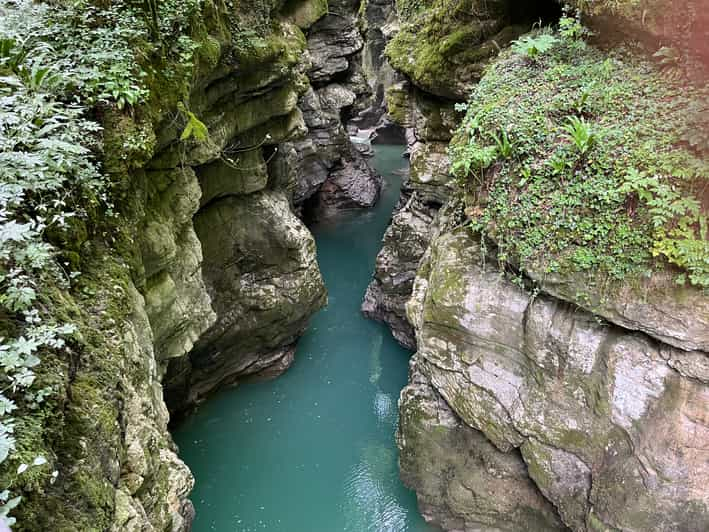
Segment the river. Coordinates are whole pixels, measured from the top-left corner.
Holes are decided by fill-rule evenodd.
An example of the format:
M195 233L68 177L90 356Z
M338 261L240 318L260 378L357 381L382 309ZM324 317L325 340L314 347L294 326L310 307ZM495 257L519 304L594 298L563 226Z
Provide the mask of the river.
M417 512L415 495L399 482L395 433L398 416L397 401L401 388L406 384L409 353L395 342L385 326L363 318L360 307L384 233L399 195L401 178L397 171L406 165L401 146L378 145L373 162L385 181L381 200L374 209L350 211L311 227L317 243L319 264L329 292L329 305L312 319L310 328L299 343L295 363L284 375L272 381L241 385L216 394L177 427L173 434L181 455L193 472L197 482L191 496L197 511L193 532L220 531L347 532L421 532L431 530Z

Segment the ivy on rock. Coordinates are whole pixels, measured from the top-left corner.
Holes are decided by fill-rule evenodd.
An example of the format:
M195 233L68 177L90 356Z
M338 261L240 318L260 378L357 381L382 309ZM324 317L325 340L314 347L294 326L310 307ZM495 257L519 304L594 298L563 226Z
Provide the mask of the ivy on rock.
M649 274L657 268L676 271L676 282L709 288L709 246L706 209L701 204L709 174L706 143L697 142L696 133L706 130L708 88L686 81L679 73L662 70L629 45L610 52L601 52L580 39L585 33L571 17L565 17L557 35L546 29L522 38L490 67L464 107L468 112L450 147L453 173L466 192L471 227L485 233L499 246L502 258L521 266L532 265L552 273L587 271L618 279Z

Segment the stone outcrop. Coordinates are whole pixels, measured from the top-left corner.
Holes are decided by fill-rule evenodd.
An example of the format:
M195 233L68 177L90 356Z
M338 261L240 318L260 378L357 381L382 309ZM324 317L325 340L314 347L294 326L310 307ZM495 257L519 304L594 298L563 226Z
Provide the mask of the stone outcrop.
M691 286L677 286L671 272L656 272L648 279L643 280L636 286L614 286L605 290L592 275L573 274L553 275L531 268L525 268L527 274L541 285L545 291L559 298L576 304L626 329L641 331L665 343L687 351L699 350L709 352L709 300L703 291Z
M173 408L198 401L216 387L264 372L275 366L284 371L292 360L293 345L306 327L309 317L325 303L325 291L316 260L314 240L303 224L291 211L284 191L265 190L251 195L231 196L211 205L196 216L195 227L206 257L201 268L218 317L216 323L202 335L188 358L176 363L169 375L168 384Z
M52 368L58 399L52 401L53 419L41 421L41 448L57 475L24 489L17 530L188 531L194 513L188 496L194 479L177 455L167 428L169 416L165 398L173 411L185 408L217 387L249 376L276 376L293 361L294 346L309 317L326 302L325 289L317 266L313 237L291 209L290 197L296 185L293 175L278 170L277 158L308 134L309 108L300 105L305 94L314 94L306 73L311 67L303 30L325 13L324 3L292 2L279 15L268 5L245 15L221 3L206 1L193 29L199 41L190 80L178 88L170 78L143 108L130 113L104 110L104 170L115 184L116 217L95 221L72 252L81 248L82 272L70 294L64 286L56 290L56 308L73 316L79 332ZM325 85L316 90L341 129L340 110L353 102L348 89ZM200 121L207 133L180 138L189 120ZM247 18L260 33L233 35ZM377 192L356 190L363 204L372 201ZM332 157L338 149L350 157L351 145L335 145ZM142 139L137 147L127 139Z
M402 80L403 76L392 68L385 54L386 46L398 30L399 26L394 0L364 0L359 12L359 22L364 39L364 44L361 53L361 69L362 75L368 87L367 97L361 99L351 122L362 129L375 128L380 129L388 124L387 111L385 101L385 93L388 88Z
M474 85L481 77L485 67L500 50L529 29L536 18L544 18L560 9L553 2L522 6L508 0L482 1L474 0L457 1L444 0L433 0L423 9L419 9L416 5L402 2L399 7L400 29L387 47L386 54L392 66L398 71L406 75L414 85L430 94L450 100L465 101Z
M466 481L466 469L435 465L425 457L427 452L411 443L420 440L422 424L448 426L439 420L427 421L432 415L431 401L443 401L465 427L456 432L479 431L494 448L495 459L526 463L527 474L519 476L520 489L529 489L529 477L544 496L553 503L565 525L574 530L701 530L709 526L709 499L703 481L707 474L705 445L709 440L709 427L705 419L709 393L706 378L709 356L703 351L686 352L641 334L599 320L593 315L544 293L534 297L508 280L494 267L495 257L482 257L479 244L463 229L444 233L433 242L419 271L408 311L417 333L418 351L412 363L413 382L402 392L401 461L403 478L418 491L422 507L441 524L454 519L479 523L480 516L499 515L500 522L490 526L508 528L512 519L503 514L510 498L485 499L474 494L485 484L471 483L471 493L459 498L455 486ZM457 444L446 442L434 452L462 454ZM435 496L429 486L443 480L445 496ZM481 445L470 442L470 452L477 453ZM541 524L529 530L547 530L553 527Z
M358 3L351 0L339 0L329 3L329 12L309 28L307 42L309 62L305 70L313 86L301 96L298 105L302 111L308 132L305 137L282 147L275 164L284 180L292 183L292 201L299 211L307 204L309 217L326 217L342 209L370 207L377 201L381 187L381 178L369 165L362 153L352 142L343 122L350 109L367 96L369 89L363 80L358 56L365 42L356 21Z
M311 89L299 100L309 132L304 139L287 144L279 156L285 166L283 172L291 176L287 179L294 183L293 202L300 209L308 199L316 216L326 216L342 209L357 207L371 207L378 199L381 186L381 177L371 168L366 159L353 144L342 122L343 109L353 105L357 95L342 84L332 83L318 90ZM290 151L294 157L288 158Z
M365 316L386 323L390 328L395 339L404 346L412 350L416 348L414 331L405 314L405 306L411 295L414 279L420 262L429 244L432 231L431 226L434 220L434 210L420 201L417 197L412 196L399 211L395 213L382 241L382 248L377 257L374 278L367 289L362 306L362 310Z
M705 447L709 439L706 411L709 400L709 356L704 333L709 330L707 296L695 288L672 286L671 275L658 272L637 284L607 287L588 275L553 275L527 265L515 284L499 270L497 258L462 228L465 217L456 203L459 193L448 172L447 146L461 116L454 111L454 101L463 102L496 50L524 29L515 25L535 13L514 15L503 2L454 4L442 1L418 12L402 1L387 57L407 79L397 79L385 90L389 117L406 129L412 168L403 203L390 224L362 307L365 315L386 322L400 343L417 351L411 362L409 383L401 395L398 439L402 480L416 491L423 517L446 530L703 530L709 526L709 496L700 479L707 476ZM647 30L655 38L679 27L667 9L649 13ZM592 18L598 29L609 18ZM519 280L537 289L528 291L519 286ZM692 38L676 46L697 46ZM459 18L450 14L457 8L465 11ZM635 5L613 7L633 11ZM695 23L688 34L697 35Z
M189 108L208 125L208 138L179 142L180 122L171 117L159 128L157 152L136 178L144 191L144 202L136 201L136 214L141 218L139 284L145 299L143 314L151 326L141 326L143 341L138 342L145 360L154 359L149 378L135 394L127 394L126 434L127 458L120 477L121 491L117 492L114 530L144 530L147 523L170 523L173 530L188 529L192 508L187 498L192 485L191 474L173 453L166 429L168 416L160 385L161 379L171 410L183 409L219 386L253 374L274 375L286 370L293 357L293 346L311 314L325 303L325 291L315 259L314 241L305 227L291 212L284 188L270 178L265 152L304 135L307 131L302 111L297 106L300 95L307 90L305 39L297 25L280 21L269 36L262 57L238 56L239 74L235 76L226 59L194 85ZM154 345L154 355L144 352L148 345ZM227 58L229 42L220 50ZM135 316L141 317L141 306L136 307Z
M411 364L409 383L402 391L400 401L401 416L399 424L398 439L402 480L417 491L420 511L427 520L438 524L445 530L496 530L514 532L521 530L539 531L566 530L551 503L543 497L527 473L527 467L518 451L502 453L479 431L469 426L453 411L420 371L416 357ZM472 498L476 504L469 504Z
M167 430L169 415L163 399L159 368L155 362L160 356L149 348L155 342L141 296L130 285L125 296L134 310L124 328L123 345L127 355L117 373L119 379L126 387L124 395L126 401L121 407L118 420L123 426L125 453L115 494L115 515L111 527L111 531L138 531L160 529L164 523L169 523L173 531L188 531L195 512L188 498L194 483L191 473L185 464L178 458ZM116 454L120 447L113 447Z
M196 175L190 167L171 170L150 171L145 174L146 201L141 241L142 272L146 279L144 291L146 310L150 320L158 360L166 360L172 357L181 356L190 351L194 343L215 318L210 299L205 289L200 269L202 262L202 248L193 227L192 218L199 208L201 193L200 184Z
M438 212L451 196L454 189L449 171L450 163L446 152L447 144L460 118L451 102L444 102L412 86L409 82L403 81L389 86L386 92L386 102L391 120L401 128L405 128L408 142L409 174L403 191L405 200L394 215L382 241L382 248L377 257L374 276L364 297L362 311L367 317L386 323L399 343L410 349L416 349L415 333L406 316L405 304L410 296L418 267L438 224Z

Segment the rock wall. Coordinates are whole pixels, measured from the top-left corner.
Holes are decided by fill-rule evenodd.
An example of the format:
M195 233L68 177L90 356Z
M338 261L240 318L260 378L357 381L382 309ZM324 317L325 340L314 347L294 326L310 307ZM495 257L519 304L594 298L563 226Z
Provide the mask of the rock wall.
M259 62L246 50L242 62L235 61L236 73L224 66L224 73L214 74L205 88L192 93L191 105L209 126L209 141L185 147L182 143L167 142L163 150L151 161L151 166L164 166L174 162L192 167L203 195L194 218L194 226L205 257L201 269L216 318L186 356L175 357L170 361L165 379L166 399L172 411L181 410L202 399L216 388L248 376L277 375L292 363L295 342L306 327L308 318L326 302L325 289L316 263L313 237L291 210L289 198L295 183L279 173L266 157L289 149L290 143L306 135L308 131L299 102L301 95L311 91L306 73L310 67L305 38L299 27L289 21L280 21L270 35Z
M169 412L183 411L218 387L250 377L273 377L286 369L293 360L295 345L310 316L326 303L326 291L319 271L312 236L296 213L309 197L317 196L328 210L372 205L379 196L380 179L352 143L343 125L347 110L370 91L355 67L363 41L355 22L357 4L348 1L339 6L340 14L326 17L327 4L319 1L265 2L237 7L207 0L190 28L197 50L184 85L178 85L176 65L157 66L149 102L130 113L105 109L103 169L113 178L117 216L99 220L72 250L81 248L82 273L71 293L58 288L54 305L76 318L79 339L53 367L61 394L52 423L43 421L48 450L44 452L58 471L58 477L24 492L16 530L188 530L194 511L188 498L194 479L179 459L168 431ZM194 119L207 130L199 135L183 135Z
M484 526L505 530L517 529L507 507L510 497L477 495L481 489L485 494L501 476L520 488L507 487L519 504L518 490L530 490L529 478L553 505L564 524L574 530L702 530L709 526L709 496L703 482L708 472L704 445L709 439L706 409L709 399L709 358L706 352L681 350L613 324L546 294L532 295L506 279L496 268L494 256L483 257L480 244L464 229L445 232L433 242L418 273L408 312L417 332L418 351L412 362L412 381L401 395L402 420L399 438L403 478L418 491L423 511L438 523L463 522L465 531ZM519 478L486 465L476 468L477 480L465 464L447 465L442 459L432 460L427 453L437 456L462 455L461 438L469 453L487 453L490 461L503 460L518 464ZM419 446L422 430L440 437L440 426L457 436ZM553 521L528 524L528 530L546 530L561 526ZM436 481L442 486L438 494L430 486ZM485 435L481 443L470 434ZM462 497L460 483L469 490Z
M448 168L450 163L446 153L447 145L461 117L454 109L454 102L442 100L414 86L408 81L399 80L386 88L386 104L389 110L389 121L406 131L407 153L410 160L409 174L402 192L402 201L385 234L375 268L374 277L367 290L362 306L362 311L367 317L386 323L390 328L395 338L406 348L415 349L415 334L406 317L405 305L410 295L418 265L436 229L438 211L451 195L453 189Z
M359 2L351 0L334 0L328 3L328 13L312 25L307 32L307 45L309 64L306 71L313 87L301 96L298 106L302 109L308 132L304 138L284 146L278 158L284 173L291 174L294 181L293 203L300 212L307 205L307 215L314 218L329 216L340 209L370 207L377 201L381 187L381 178L369 165L365 156L353 143L343 121L369 97L371 90L364 80L359 59L365 41L356 20Z
M136 291L136 304L129 322L128 360L145 365L127 388L119 417L125 419L124 438L125 455L118 479L112 528L116 530L189 529L192 513L189 495L193 481L188 470L175 455L167 429L168 414L161 384L171 410L183 409L216 388L250 374L275 374L286 369L292 360L295 342L306 326L309 316L326 303L325 289L316 263L313 237L291 211L286 185L270 175L265 154L286 142L301 137L308 132L297 100L308 90L306 42L301 30L289 20L276 20L258 47L234 50L225 27L230 15L217 5L212 38L219 43L218 58L204 69L192 89L188 107L208 127L208 139L178 140L182 125L171 113L157 129L158 146L144 170L133 173L144 195L134 203L140 262L136 282L144 298L144 307Z
M701 290L671 286L670 274L655 273L650 281L589 293L589 279L582 275L552 275L530 267L513 283L502 270L492 244L468 233L462 195L449 172L447 146L460 119L453 104L463 102L501 45L528 29L509 8L515 3L433 2L430 9L397 1L392 33L386 55L400 74L385 90L389 117L407 130L412 172L402 202L387 231L362 308L367 316L386 322L399 342L417 351L411 362L409 383L401 393L398 439L402 480L416 491L423 517L446 530L705 530L709 525L709 493L699 480L707 475L709 352L705 344L709 299ZM674 20L666 10L652 10L638 19L657 47L659 38L699 54L697 24L689 22L695 2ZM593 5L587 19L598 33L607 30L609 8ZM528 15L554 16L557 8L546 6L541 13L531 6ZM687 28L689 39L677 39L677 27ZM638 6L613 5L625 15Z

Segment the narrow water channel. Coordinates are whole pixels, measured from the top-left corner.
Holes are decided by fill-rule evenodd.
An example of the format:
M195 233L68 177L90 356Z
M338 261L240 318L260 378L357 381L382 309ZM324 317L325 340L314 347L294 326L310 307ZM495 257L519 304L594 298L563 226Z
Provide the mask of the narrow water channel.
M373 210L347 212L333 220L311 227L317 241L319 262L329 293L329 306L312 319L311 327L299 343L295 363L287 373L273 381L244 385L218 393L173 432L181 455L195 475L196 483L192 496L197 512L193 532L217 531L348 532L421 532L430 530L417 512L415 497L399 480L394 435L398 418L397 399L406 382L409 353L398 345L383 325L364 319L359 306L370 278L380 242L398 197L402 178L395 172L404 166L401 146L379 145L373 163L386 181L381 201Z

